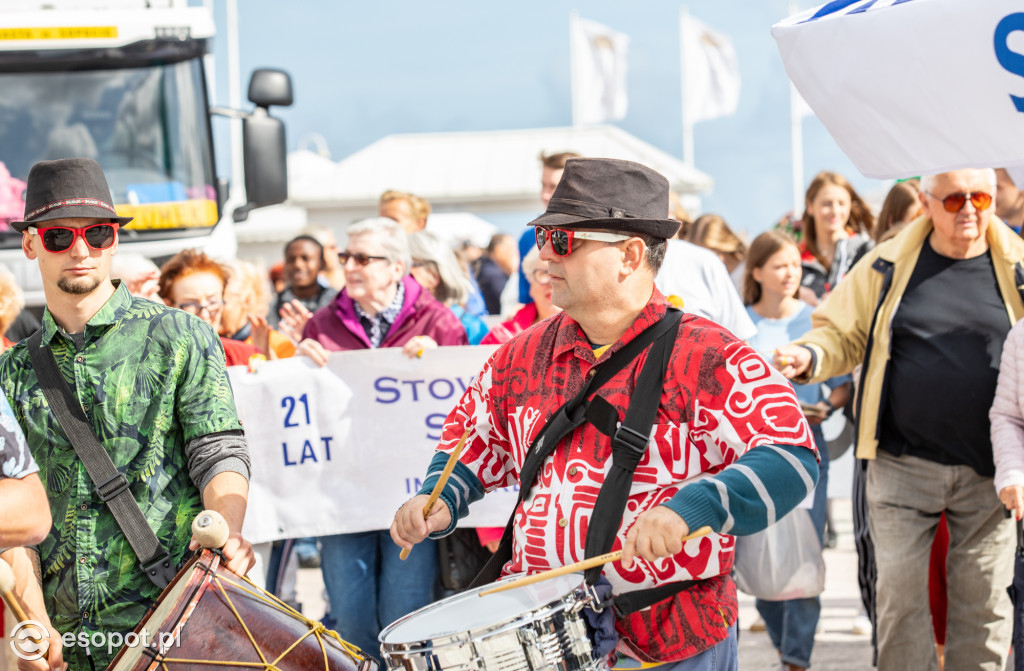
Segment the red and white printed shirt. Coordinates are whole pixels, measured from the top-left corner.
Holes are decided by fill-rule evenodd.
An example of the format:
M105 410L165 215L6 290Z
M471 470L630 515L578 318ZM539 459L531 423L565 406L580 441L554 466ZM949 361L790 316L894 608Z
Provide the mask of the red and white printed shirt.
M813 450L813 440L788 381L752 349L713 322L688 314L682 318L666 375L651 442L638 466L613 551L620 548L638 515L672 498L685 484L717 474L751 448L765 444L803 445ZM516 485L526 452L552 413L578 393L592 369L664 315L668 305L658 290L623 338L595 359L594 350L575 320L562 313L540 322L497 350L449 416L439 449L450 453L467 428L470 432L460 461L477 476L485 490ZM513 559L504 567L504 573L534 573L582 560L590 515L611 462L610 439L588 422L571 433L545 462L526 502L516 511ZM691 656L725 638L728 626L736 621L735 588L727 577L733 565L733 536L714 534L687 542L681 553L652 563L638 558L629 572L616 563L605 565L604 574L618 594L684 580L704 579L704 583L679 595L674 611L662 615L690 633L685 656L649 647L673 643L636 640L658 637L629 629L652 627L641 617L626 631L640 647L640 656L663 661ZM597 392L624 415L647 355L645 350ZM720 612L719 625L709 629L703 614L710 608Z

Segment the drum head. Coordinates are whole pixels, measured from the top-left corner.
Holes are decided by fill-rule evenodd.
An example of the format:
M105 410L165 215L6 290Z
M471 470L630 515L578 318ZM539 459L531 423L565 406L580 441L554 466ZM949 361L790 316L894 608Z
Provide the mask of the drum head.
M473 630L479 627L507 621L528 613L543 605L557 601L582 585L584 581L582 574L569 574L506 591L481 597L480 593L496 586L486 585L448 598L420 609L388 626L381 632L380 639L382 643L414 643ZM521 577L514 574L496 584Z

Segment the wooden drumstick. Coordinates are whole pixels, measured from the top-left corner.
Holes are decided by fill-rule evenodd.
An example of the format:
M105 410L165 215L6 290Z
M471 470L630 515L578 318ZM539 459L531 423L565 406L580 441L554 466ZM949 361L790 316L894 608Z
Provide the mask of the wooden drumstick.
M619 550L579 561L575 563L520 578L479 593L479 597L513 589L563 575L584 571L594 567L622 559L623 550ZM711 526L705 526L682 538L684 542L707 535L712 531Z
M18 622L27 622L31 620L26 613L20 601L14 594L15 578L12 568L5 560L0 559L0 596L11 610ZM43 659L48 658L48 654L49 650L48 641L43 641Z
M208 549L220 549L225 545L230 532L225 519L218 512L211 510L203 510L195 517L192 524L192 534L201 547Z
M29 619L21 605L19 600L14 595L15 578L12 567L4 560L0 560L0 595L9 606L20 623Z
M455 466L463 449L470 432L468 428L450 455L448 460L423 509L423 517L425 521L428 518ZM400 559L405 561L411 552L411 548L402 548L400 555Z

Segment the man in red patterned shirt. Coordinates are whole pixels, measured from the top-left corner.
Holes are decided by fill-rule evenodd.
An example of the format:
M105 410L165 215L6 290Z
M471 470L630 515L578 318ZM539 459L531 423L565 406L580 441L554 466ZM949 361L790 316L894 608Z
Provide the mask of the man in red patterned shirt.
M668 219L668 180L651 169L625 160L571 158L545 213L534 222L542 260L548 261L555 303L564 311L535 325L496 350L448 418L422 491L397 511L391 534L397 544L408 549L428 535L444 536L486 491L522 483L524 494L514 516L511 557L502 573L533 573L575 562L606 550L587 547L588 530L594 534L609 521L594 513L599 488L614 477L618 455L608 434L619 435L616 425L589 420L569 430L539 467L522 476L527 450L541 450L540 432L558 409L579 393L606 361L670 312L664 296L654 288L654 278L678 222ZM604 565L603 574L617 596L680 582L684 589L648 607L617 618L618 651L628 658L681 671L736 669L737 598L732 578L733 534L749 534L767 527L796 506L815 486L817 470L813 439L789 383L749 347L712 322L687 313L661 357L666 363L660 391L657 411L649 435L640 435L639 454L620 521L611 519L611 548L624 550L622 562ZM638 380L659 342L653 343L595 390L605 400L588 404L610 407L614 420L622 420L632 398L646 395ZM461 435L467 433L466 446L429 519L422 519L423 504ZM682 543L684 536L706 525L712 534Z

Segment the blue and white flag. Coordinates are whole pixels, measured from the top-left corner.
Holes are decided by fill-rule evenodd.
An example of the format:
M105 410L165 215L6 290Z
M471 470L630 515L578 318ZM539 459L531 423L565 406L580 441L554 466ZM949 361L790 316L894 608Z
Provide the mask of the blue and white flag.
M1024 163L1024 7L1019 0L837 0L786 19L771 28L791 81L843 150L866 177L899 178L969 167L1005 167Z

